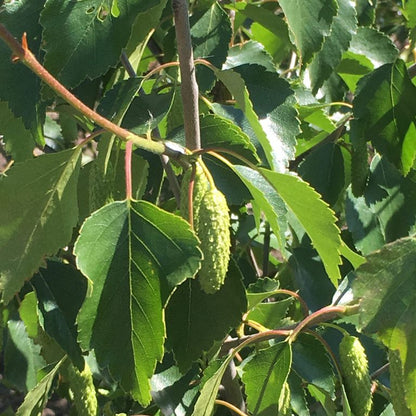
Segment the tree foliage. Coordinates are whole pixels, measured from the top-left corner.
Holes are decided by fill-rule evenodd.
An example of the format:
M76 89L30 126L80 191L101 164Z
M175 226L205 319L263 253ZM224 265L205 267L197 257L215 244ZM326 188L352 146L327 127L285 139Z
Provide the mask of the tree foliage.
M7 0L0 3L0 249L1 339L4 384L23 393L21 407L5 409L3 414L40 415L54 392L71 402L87 391L99 415L126 414L220 416L235 413L259 416L286 415L352 415L350 403L358 406L345 382L347 363L339 364L339 345L344 336L359 338L368 361L373 415L416 415L416 237L416 48L416 0L283 0L277 1L151 0ZM196 236L193 206L196 161L205 187L223 193L229 206L231 241L220 245ZM178 54L190 35L199 90L199 118L192 119L202 144L188 149L190 111L186 99L192 92L183 78L184 61ZM232 247L225 282L208 293L202 289L197 276L205 260L200 241L213 246L204 255ZM189 30L181 33L179 9L189 7ZM205 218L202 229L214 241L216 223ZM88 374L87 386L74 385L72 374ZM387 365L389 356L394 369L392 389ZM186 170L186 191L180 187Z

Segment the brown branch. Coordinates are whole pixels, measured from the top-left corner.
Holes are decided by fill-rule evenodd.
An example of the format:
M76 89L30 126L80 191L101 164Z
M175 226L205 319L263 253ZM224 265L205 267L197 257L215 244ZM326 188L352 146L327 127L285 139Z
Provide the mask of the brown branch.
M191 150L201 149L199 118L198 97L199 94L196 80L195 69L190 32L190 27L188 13L188 0L172 0L172 6L174 14L175 28L180 66L181 82L181 91L183 110L185 133L186 147Z
M12 61L16 62L20 61L30 69L44 82L51 87L54 92L61 97L74 108L103 128L107 131L117 136L125 141L131 140L136 146L153 153L160 154L164 154L177 159L183 158L183 153L177 149L173 149L162 142L151 141L147 139L134 134L127 130L113 123L94 111L83 103L63 86L60 82L43 67L29 49L27 44L26 33L23 34L22 40L21 44L14 38L4 25L0 24L0 37L9 47L13 53Z

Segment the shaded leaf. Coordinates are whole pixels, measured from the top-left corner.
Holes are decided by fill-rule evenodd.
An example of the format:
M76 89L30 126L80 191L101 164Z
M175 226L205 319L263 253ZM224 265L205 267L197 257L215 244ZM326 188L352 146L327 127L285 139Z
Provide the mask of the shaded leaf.
M315 94L318 90L329 77L341 60L342 52L348 49L352 36L356 29L357 23L354 5L348 0L338 0L339 7L337 14L334 18L332 23L330 35L324 38L322 49L317 52L313 58L308 68L312 86L312 90Z
M199 282L195 280L187 280L179 286L169 301L166 311L166 318L168 345L172 348L176 360L181 371L187 370L201 355L203 351L209 350L215 342L223 339L231 328L238 326L241 322L243 313L247 310L247 307L244 288L241 281L241 273L235 264L231 260L224 284L218 292L209 295L202 291Z
M37 373L45 364L40 354L40 347L34 344L33 340L29 337L23 321L17 320L8 320L7 327L8 336L4 351L4 375L5 379L19 390L26 392L36 386L37 382Z
M356 7L358 23L361 26L370 26L374 23L375 15L376 1L370 0L356 0Z
M37 416L42 413L42 411L46 405L51 388L56 375L57 375L60 368L66 359L66 356L60 361L58 362L48 374L44 376L42 380L27 394L24 401L17 411L15 416Z
M336 379L330 358L326 350L321 342L311 335L304 334L298 337L292 348L293 358L293 369L303 380L316 386L324 390L332 395L335 390L335 385Z
M119 16L115 17L111 14L108 5L101 0L93 0L73 2L72 0L48 0L41 15L41 23L44 29L43 34L46 52L45 65L50 72L56 76L68 87L74 87L87 77L91 79L96 78L103 74L111 67L118 63L122 48L126 46L130 36L132 26L139 14L159 4L160 0L137 0L133 2L128 0L118 0Z
M278 412L279 398L291 367L292 354L290 345L285 342L280 342L266 349L260 351L249 357L244 365L242 379L244 383L247 396L247 402L248 408L254 415L265 416L275 416Z
M337 13L338 6L336 0L280 0L279 3L283 10L289 26L291 39L298 49L300 54L302 65L306 65L311 59L314 53L320 50L325 37L330 35L331 28L333 20Z
M256 280L256 282L249 285L247 289L247 296L248 304L247 309L249 310L251 309L260 303L265 299L274 295L279 288L280 285L278 280L267 278L263 278Z
M73 363L82 369L84 364L84 360L81 354L81 350L77 342L77 330L75 322L77 315L85 296L87 287L87 282L82 274L72 267L62 263L52 262L48 262L46 269L41 269L33 278L31 282L36 291L41 319L40 323L47 334L53 338L58 343L71 359Z
M363 133L365 138L372 141L373 145L406 175L412 166L416 155L416 140L414 134L407 135L409 130L416 121L416 87L412 83L408 75L405 63L401 59L392 64L385 64L365 77L359 82L354 100L354 115L363 125Z
M369 334L377 333L382 342L389 348L393 350L399 350L404 369L404 385L406 386L407 402L412 412L416 412L416 356L414 352L414 346L416 342L416 326L414 317L416 316L416 281L414 277L416 272L416 240L412 238L405 238L385 246L381 250L369 255L366 262L356 270L356 279L353 285L354 296L361 299L359 315L360 321L360 329Z
M23 161L32 157L32 153L35 146L35 142L30 131L26 129L21 118L17 118L11 111L7 103L0 101L0 130L2 133L6 150L16 162Z
M11 59L12 53L3 41L0 41L0 99L8 102L9 108L17 117L21 117L26 128L36 128L38 124L37 117L37 105L40 98L40 80L31 70L22 64L13 64ZM44 0L20 0L22 1L4 2L1 3L0 23L4 24L14 37L20 40L25 31L27 35L28 46L34 55L38 56L40 50L41 36L42 29L38 21L38 17L42 9L45 2Z
M46 255L53 255L60 248L65 246L71 240L73 228L76 224L78 219L77 196L77 182L80 163L81 147L53 154L44 155L14 166L0 183L0 194L9 196L2 203L2 214L0 218L0 287L4 301L8 302L22 286L25 280L29 279L37 270Z
M200 266L201 253L197 246L197 240L186 221L172 214L166 212L147 202L122 201L109 204L97 211L85 221L75 246L78 267L92 282L92 295L86 298L78 317L79 339L85 349L94 348L98 362L103 366L107 365L115 378L121 381L123 388L131 393L134 398L142 403L149 403L151 399L149 380L155 369L156 361L162 358L165 333L163 317L163 306L173 289L187 278L192 277Z

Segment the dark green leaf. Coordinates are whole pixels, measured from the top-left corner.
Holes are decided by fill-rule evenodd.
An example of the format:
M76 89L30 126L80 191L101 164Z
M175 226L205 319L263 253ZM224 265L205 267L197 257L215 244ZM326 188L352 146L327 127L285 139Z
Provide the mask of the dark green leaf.
M324 38L322 49L317 52L309 66L309 72L312 86L312 90L315 94L323 84L325 80L329 77L341 60L342 52L348 49L352 36L356 29L357 24L354 6L349 0L338 0L339 6L337 15L334 18L330 35Z
M168 339L168 343L174 352L175 358L181 370L187 370L195 360L201 356L202 352L210 349L216 341L222 340L231 328L238 326L241 322L242 316L247 309L244 287L241 282L241 273L235 264L231 260L225 283L215 294L208 295L201 290L199 282L195 280L187 280L173 293L166 310L166 320Z
M73 363L82 369L84 364L84 360L77 342L77 331L75 321L79 310L84 299L87 287L87 282L80 272L68 265L62 263L52 262L48 262L46 269L41 269L33 278L31 282L35 288L37 294L39 309L41 316L40 322L43 328L49 336L53 337L70 357Z
M40 82L38 78L32 71L22 64L13 64L11 60L12 54L11 50L1 40L0 45L0 100L8 102L10 110L17 116L22 116L25 128L37 128L38 122L37 109L38 101L40 97ZM42 29L38 22L38 17L46 0L20 0L22 1L2 2L1 4L0 23L4 24L14 37L20 40L25 31L27 34L28 45L34 55L38 57L41 40L41 33Z
M406 175L412 166L416 155L416 147L414 143L414 124L416 120L416 88L412 83L408 75L405 63L398 59L394 64L386 64L382 66L363 78L358 84L354 104L354 115L363 125L363 133L366 139L371 141L378 151L385 156Z
M4 301L8 302L22 286L25 280L29 279L37 270L41 264L45 255L54 255L59 248L63 247L70 241L74 227L78 219L77 196L77 181L80 164L81 148L77 148L54 154L44 155L17 165L8 171L8 176L0 182L0 195L7 195L6 201L2 201L2 214L0 218L0 287Z
M91 79L96 78L103 74L111 67L117 64L123 47L125 47L129 39L132 27L138 14L159 4L161 0L137 0L133 2L129 0L118 0L119 16L115 17L110 13L110 9L107 3L100 0L75 1L69 0L50 0L46 4L41 16L41 23L44 28L43 35L46 51L45 66L67 86L74 87L87 77Z
M53 382L61 366L67 357L65 357L55 365L53 369L46 375L43 378L26 396L24 401L17 411L16 416L37 416L41 414L43 409L46 405Z
M242 379L245 385L245 391L247 395L247 402L248 408L254 415L263 416L275 416L278 412L278 405L281 392L290 370L292 357L291 347L288 343L282 342L274 345L266 349L258 351L248 358L248 360L244 365Z
M335 390L335 385L336 379L329 355L321 342L320 342L313 336L304 334L298 337L292 348L293 356L293 370L306 382L313 384L331 394L332 395Z
M311 59L314 53L320 50L325 37L330 35L333 20L337 13L338 6L336 0L280 0L279 3L282 8L288 22L292 42L296 45L299 50L302 65L306 65Z
M176 366L173 365L168 368L154 375L151 380L152 392L152 398L164 414L174 416L188 416L196 399L198 388L198 386L190 387L190 383L194 380L197 375L198 370L194 367L186 375L182 374Z
M228 53L228 49L232 34L230 22L228 16L216 1L202 16L197 16L191 19L191 32L192 42L194 49L194 57L205 59L212 63L215 67L220 68L225 61ZM200 90L205 91L212 89L215 78L211 70L203 66L198 66L197 71L197 78Z
M360 319L360 329L370 334L376 333L385 345L392 350L399 350L404 367L404 372L407 400L412 412L416 412L416 356L413 351L416 344L416 295L416 242L415 238L405 238L385 246L379 251L367 256L367 262L358 268L356 272L357 277L353 285L354 296L361 299L359 315Z
M168 213L147 202L122 201L109 204L94 213L82 226L80 235L75 246L78 267L92 281L91 296L86 298L78 317L79 337L82 346L87 349L94 348L98 362L102 365L107 365L115 378L121 381L123 388L131 393L134 398L142 403L149 403L151 399L149 380L155 369L156 361L162 358L165 333L163 314L163 306L175 286L194 275L199 267L201 254L197 246L197 240L187 222L176 216Z
M34 344L33 340L29 337L23 321L15 320L10 320L7 324L8 335L4 353L4 375L7 380L18 389L26 392L36 386L37 382L37 372L46 364L40 355L40 347Z
M255 63L264 67L269 71L274 71L275 67L272 60L270 55L265 51L264 46L260 43L252 41L248 41L241 45L235 46L230 49L225 64L223 65L223 69L232 69L232 68L247 64Z
M309 154L299 166L299 171L300 176L320 193L325 201L332 206L335 205L346 185L344 161L341 149L338 145L332 143L328 143L321 146Z
M0 127L6 147L6 150L16 162L20 162L32 157L32 153L35 145L31 132L25 128L24 124L21 118L17 118L10 110L8 104L4 102L0 102Z
M356 7L358 22L359 26L371 26L374 22L375 17L376 1L370 0L356 0Z

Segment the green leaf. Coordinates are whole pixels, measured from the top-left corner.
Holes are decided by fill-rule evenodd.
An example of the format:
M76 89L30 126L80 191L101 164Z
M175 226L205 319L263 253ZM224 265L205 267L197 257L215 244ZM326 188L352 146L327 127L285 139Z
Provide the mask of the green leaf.
M49 373L43 377L43 378L26 396L24 401L17 411L15 416L37 416L42 413L42 411L46 405L53 382L60 368L66 359L65 357L60 361L59 361Z
M31 158L33 150L35 146L35 142L33 139L31 132L26 129L21 118L17 118L11 111L7 103L0 101L0 127L6 147L6 151L17 163Z
M81 354L81 350L77 342L77 330L75 322L77 315L85 296L87 287L87 282L80 272L68 265L50 261L47 265L47 269L42 269L32 278L31 282L36 291L41 319L40 322L46 333L54 339L70 357L73 363L82 369L84 364L84 360Z
M203 15L192 16L190 20L191 24L191 33L193 48L193 53L195 58L202 58L207 60L216 67L220 68L225 61L227 56L232 33L230 21L227 14L221 7L218 2L214 2ZM199 88L202 91L207 91L212 88L215 78L211 70L204 66L198 66L196 71Z
M386 157L405 174L409 173L416 155L416 148L414 136L408 136L409 127L416 122L416 89L409 77L405 63L401 59L392 64L385 64L368 75L362 78L358 85L354 101L354 115L363 125L363 133L366 139L371 141L378 151Z
M341 241L338 228L336 226L336 219L333 213L315 190L299 178L288 174L283 174L260 168L259 171L279 194L289 210L293 213L305 230L311 239L314 246L323 261L325 269L332 283L337 287L337 282L340 277L338 266L341 262L339 251ZM238 170L242 173L247 172L248 168L238 167Z
M337 202L346 185L344 159L340 147L333 143L328 143L319 147L308 155L299 166L298 172L301 177L319 192L327 203L332 206Z
M9 320L7 323L8 336L4 351L4 377L10 383L22 391L27 391L33 388L37 383L37 372L46 364L40 355L40 347L34 344L33 340L29 337L23 321L17 320Z
M292 368L303 380L316 386L324 390L332 395L335 390L335 385L336 379L329 355L321 342L311 335L302 334L293 345L292 349L293 355L293 363Z
M245 385L245 391L247 395L247 404L248 408L254 415L263 416L275 416L278 412L278 408L279 398L284 384L288 376L291 366L292 354L290 345L285 342L280 342L266 349L258 351L249 357L244 365L242 379Z
M410 31L409 35L413 43L414 42L416 41L416 1L414 0L406 0L406 1L403 5L403 12L406 18L407 22L406 26L410 29Z
M247 289L247 299L248 303L247 310L250 310L260 303L265 299L271 297L275 294L279 287L279 282L276 280L268 278L263 278L256 280L256 282L249 285Z
M279 3L286 17L290 31L290 35L292 42L298 48L302 65L306 65L311 59L314 54L321 49L325 37L330 36L333 20L337 13L338 6L336 0L280 0Z
M239 108L243 111L262 146L268 162L271 167L280 171L285 171L289 161L294 158L296 142L295 138L299 131L299 122L296 111L293 106L295 100L292 90L286 80L279 77L277 73L267 72L264 67L257 65L243 65L238 68L238 73L233 70L217 71L216 75L233 95Z
M312 90L315 94L325 81L331 74L340 62L342 57L342 52L348 49L353 33L355 33L357 24L354 5L348 0L338 0L339 6L337 15L334 18L330 35L324 38L322 49L317 52L313 58L308 68L311 80Z
M355 54L364 56L371 61L375 68L387 63L392 63L398 58L398 51L389 37L373 28L365 27L359 27L351 40L349 51Z
M64 246L71 240L73 229L78 219L77 196L77 184L81 155L81 146L73 149L53 154L44 155L14 166L0 183L0 195L7 195L6 200L2 202L2 214L0 218L0 288L3 300L7 303L23 285L24 281L32 277L42 263L45 256L55 254L58 249Z
M377 333L382 342L389 348L393 350L399 350L404 369L404 384L406 388L406 395L407 403L412 411L416 414L416 356L414 352L414 346L416 342L416 325L414 317L416 316L416 281L414 277L416 272L416 238L405 238L384 246L381 250L369 255L366 262L356 270L356 279L353 285L354 296L361 299L359 313L360 329L369 334Z
M161 2L157 0L118 0L119 15L115 18L110 12L109 5L102 0L91 0L74 2L70 0L48 0L41 15L41 23L44 29L43 38L46 52L45 65L49 71L68 87L74 87L86 78L97 78L118 63L122 48L126 46L130 36L132 26L138 14L142 13ZM137 43L142 39L136 39Z
M248 313L247 318L248 320L257 322L266 328L271 329L277 328L282 325L282 322L286 315L289 308L293 302L293 298L288 298L283 300L258 304Z
M207 115L200 118L201 139L202 145L204 149L213 149L221 153L222 149L230 150L245 158L253 163L260 163L255 148L251 142L249 137L237 126L233 123L222 117L214 115Z
M98 363L108 366L113 376L120 381L124 389L130 392L134 398L146 405L151 401L149 379L154 371L156 362L162 358L165 333L163 317L163 306L173 289L187 278L193 277L200 264L201 254L197 246L197 240L186 221L172 214L166 212L147 202L122 201L109 204L97 211L84 222L75 246L78 267L92 281L91 296L86 298L78 317L79 339L85 349L94 348Z
M169 301L166 311L166 320L168 344L172 349L179 367L183 371L188 369L201 355L203 351L207 351L213 346L215 341L221 341L231 329L237 326L241 323L243 313L247 310L247 306L244 288L241 281L241 273L235 264L231 260L224 285L214 294L208 295L201 290L199 282L195 280L188 280L179 286Z
M24 124L26 128L36 128L38 123L37 118L37 107L40 96L40 83L39 79L32 71L22 64L14 64L11 59L12 53L3 41L0 41L0 100L8 102L10 110L18 117L22 117ZM11 32L13 36L20 40L25 31L27 34L27 39L29 48L35 56L39 56L42 29L38 21L38 17L44 5L44 0L23 0L16 2L2 2L1 6L0 21Z
M195 402L198 391L198 386L192 386L193 381L197 375L198 371L197 365L184 375L180 372L177 366L173 365L154 375L151 380L152 392L152 397L154 401L160 409L163 414L169 414L175 416L189 416L190 410Z
M375 15L375 11L377 2L372 0L356 0L356 7L358 22L359 26L370 26L374 23Z
M366 75L374 69L374 65L367 57L363 55L355 54L350 51L348 51L343 54L342 60L336 69L337 73L343 80L347 85L350 91L354 92L357 84L363 75Z
M264 47L261 43L252 41L248 41L241 45L234 46L230 49L228 54L227 59L223 66L224 70L255 62L265 68L269 71L274 71L275 69L271 56L267 53Z
M283 18L265 7L260 5L248 4L244 2L235 3L229 6L253 21L250 28L251 38L264 46L276 63L280 63L289 53L291 48L287 24ZM246 54L242 51L246 44L243 44L241 51L239 55L243 56ZM258 59L244 62L249 63L255 62L260 65ZM240 49L240 46L234 48Z

